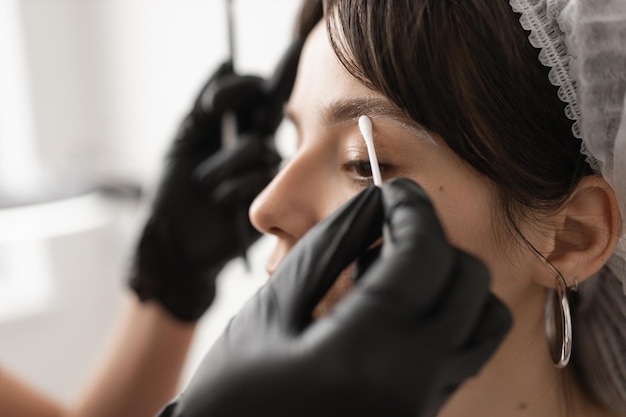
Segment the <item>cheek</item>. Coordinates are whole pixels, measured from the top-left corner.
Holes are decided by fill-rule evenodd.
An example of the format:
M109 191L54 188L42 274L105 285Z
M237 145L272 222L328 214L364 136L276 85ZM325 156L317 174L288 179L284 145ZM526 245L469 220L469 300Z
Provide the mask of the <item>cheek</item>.
M493 217L495 200L489 183L472 173L464 173L461 180L456 177L447 179L441 177L434 181L424 185L432 200L445 232L451 244L483 261L492 271L498 269L501 239L497 239L498 234L496 230Z
M495 242L494 224L490 202L490 195L482 195L475 193L468 194L462 193L451 195L447 195L444 187L440 206L441 217L444 228L452 244L469 253L486 261L493 253Z
M499 220L494 219L498 205L495 194L489 184L478 181L466 180L461 188L452 184L440 185L431 192L432 199L451 244L482 261L488 268L491 274L491 290L510 307L526 302L528 287L537 273L537 261L533 254L525 250L522 242L505 231Z

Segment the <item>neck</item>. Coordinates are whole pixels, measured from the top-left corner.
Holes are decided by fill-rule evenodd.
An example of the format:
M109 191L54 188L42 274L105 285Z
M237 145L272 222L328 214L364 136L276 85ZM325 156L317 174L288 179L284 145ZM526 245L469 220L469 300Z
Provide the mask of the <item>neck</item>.
M500 348L476 377L465 382L439 413L438 417L591 417L609 417L610 415L593 406L580 390L570 372L556 368L551 361L545 334L544 310L545 292L541 287L529 289L511 308L515 324Z

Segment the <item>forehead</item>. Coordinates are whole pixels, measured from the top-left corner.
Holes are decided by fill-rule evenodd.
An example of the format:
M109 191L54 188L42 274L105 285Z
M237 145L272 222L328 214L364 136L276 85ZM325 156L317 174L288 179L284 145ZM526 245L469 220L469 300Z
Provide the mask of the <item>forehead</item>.
M324 107L328 103L337 102L353 97L376 97L384 99L382 95L369 89L361 84L347 72L335 55L329 42L325 22L318 23L305 42L298 68L298 72L294 88L287 107L296 113L304 109Z
M311 123L331 126L355 121L362 115L389 120L407 129L419 137L432 143L432 139L425 130L402 110L380 93L366 87L350 74L340 62L332 49L324 22L320 22L311 33L304 46L299 64L297 77L291 97L285 108L285 115L294 122L298 131L302 133L303 124L312 127Z

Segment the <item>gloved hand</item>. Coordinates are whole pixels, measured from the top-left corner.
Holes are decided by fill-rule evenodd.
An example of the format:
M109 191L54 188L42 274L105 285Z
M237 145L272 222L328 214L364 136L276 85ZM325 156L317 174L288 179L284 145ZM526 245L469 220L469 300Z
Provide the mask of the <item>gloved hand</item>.
M489 274L480 262L448 244L430 202L421 188L408 179L390 181L380 189L372 187L361 193L341 209L307 233L283 262L265 287L245 305L208 353L181 397L163 411L160 417L303 417L312 416L339 417L424 416L433 414L466 379L476 374L496 349L511 325L511 316L503 304L489 292ZM329 315L314 322L311 317L313 309L345 267L368 249L381 236L382 222L388 222L393 241L367 268L361 270L354 289Z
M280 158L273 144L273 135L281 120L284 101L288 98L294 82L302 41L297 41L287 51L272 77L267 80L256 77L234 75L231 63L223 64L203 88L188 116L184 120L167 156L167 162L150 215L139 240L129 284L141 300L155 300L175 317L183 321L196 321L214 300L216 275L228 261L241 254L260 236L248 221L248 209L253 199L269 182L277 170ZM231 149L222 149L222 117L228 112L236 117L238 134L236 145Z

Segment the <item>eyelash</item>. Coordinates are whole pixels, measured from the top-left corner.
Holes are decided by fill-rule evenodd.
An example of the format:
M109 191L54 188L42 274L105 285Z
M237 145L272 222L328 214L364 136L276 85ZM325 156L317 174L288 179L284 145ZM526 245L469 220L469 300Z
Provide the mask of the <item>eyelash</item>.
M343 169L354 176L353 180L356 181L355 182L365 186L373 184L373 179L371 170L370 161L366 160L354 159L356 160L351 160L343 164ZM385 174L389 172L392 167L391 164L379 163L379 167L381 172L381 176L385 178Z

